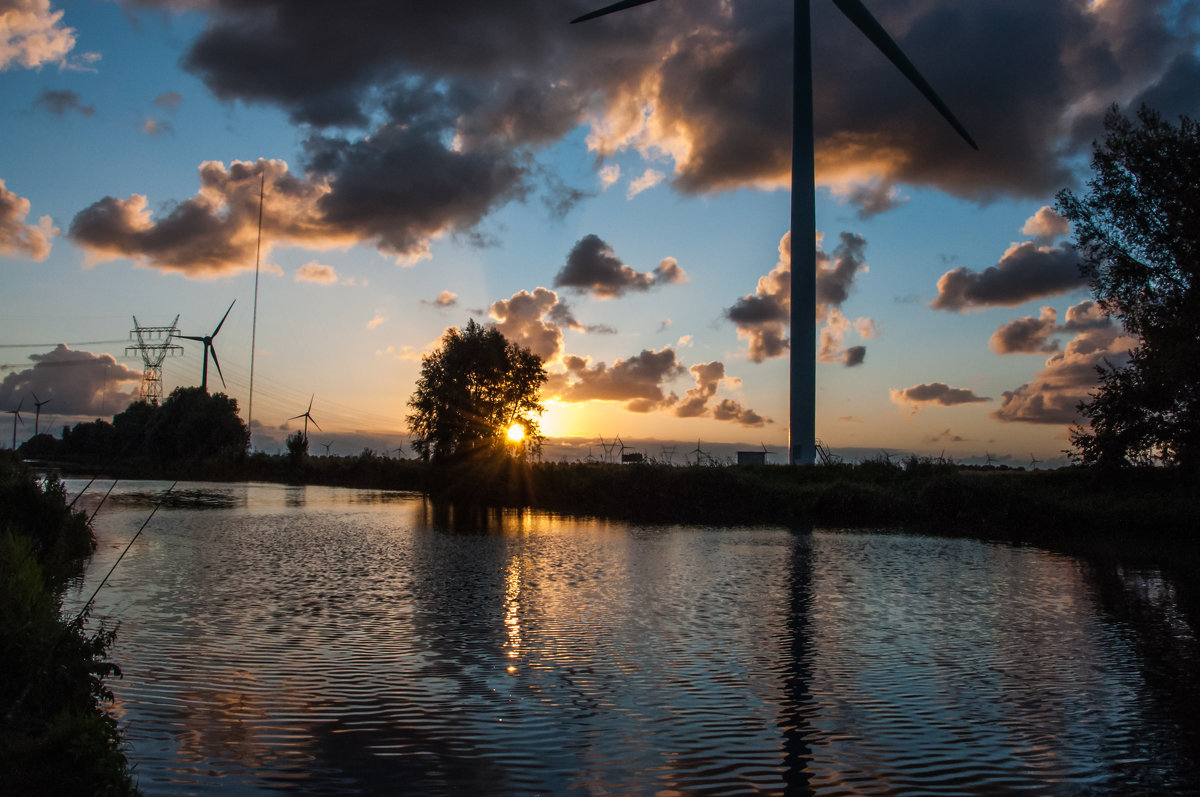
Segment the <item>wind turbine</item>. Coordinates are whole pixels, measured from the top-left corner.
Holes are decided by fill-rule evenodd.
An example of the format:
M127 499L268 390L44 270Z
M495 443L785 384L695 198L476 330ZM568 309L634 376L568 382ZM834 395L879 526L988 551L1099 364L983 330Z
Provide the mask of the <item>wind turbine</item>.
M987 451L985 451L985 455L986 459L985 466L991 466L997 459Z
M688 457L694 454L696 458L695 463L697 466L701 464L702 457L706 456L704 452L701 449L700 444L700 440L698 437L697 445L696 449L688 453Z
M6 413L14 415L13 423L12 450L16 451L16 434L18 422L24 423L19 412L23 406L23 396L16 409L6 411Z
M296 419L304 418L305 422L304 427L304 439L307 443L307 426L310 420L319 431L321 429L315 420L310 414L313 401L315 398L315 392L310 398L310 402L305 412L299 415L289 418L288 421Z
M33 395L35 406L35 435L36 437L39 431L40 411L42 406L52 401L52 399L43 400L39 400L35 392Z
M231 309L236 299L231 304L211 335L203 336L177 335L176 337L202 342L204 346L204 356L202 374L202 390L207 394L207 382L208 358L210 354L224 388L225 384L213 343L213 340L219 332Z
M1030 463L1030 468L1035 468L1036 464L1037 464L1043 461L1036 459L1032 452L1031 454Z
M816 456L815 417L816 328L811 314L816 306L816 260L815 183L810 0L794 0L793 109L791 196L791 346L789 434L789 464L813 464ZM979 148L958 120L860 0L833 0L834 4L908 79L973 149ZM648 3L654 0L623 0L572 20L573 24Z
M329 442L320 444L325 447L326 455L328 457L330 453L330 449L334 441Z

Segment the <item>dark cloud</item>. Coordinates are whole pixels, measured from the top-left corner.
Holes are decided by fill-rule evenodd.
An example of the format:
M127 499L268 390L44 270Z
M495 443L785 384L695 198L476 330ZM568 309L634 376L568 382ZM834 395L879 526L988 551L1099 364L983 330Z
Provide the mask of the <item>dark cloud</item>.
M981 403L991 401L991 397L980 397L969 389L952 387L942 382L921 384L901 390L890 389L891 402L910 407L913 413L925 405L936 405L948 407L972 403Z
M784 234L778 245L779 259L775 267L766 275L759 278L755 294L742 297L732 306L726 309L725 316L736 324L738 337L748 339L749 358L755 362L762 362L767 359L784 355L788 350L789 342L785 331L790 322L791 237L790 232Z
M785 3L710 0L652 5L572 27L565 20L594 6L586 0L489 2L458 0L432 5L411 0L364 0L349 11L339 5L266 0L126 0L128 5L207 13L207 23L184 57L184 64L222 99L273 105L315 132L305 176L332 189L321 201L322 219L340 232L406 258L425 252L430 238L449 233L470 234L488 213L543 186L546 204L564 213L583 193L542 179L535 163L538 154L583 124L599 164L622 149L663 156L673 165L672 186L689 194L788 185L791 144L791 8ZM929 186L984 202L1001 195L1043 196L1071 182L1071 166L1099 132L1104 107L1145 97L1184 102L1197 72L1195 24L1175 24L1176 0L1067 0L1051 3L1034 0L897 0L874 9L883 23L980 142L982 155L967 148L924 100L830 3L814 4L817 177L868 214L895 206L897 185Z
M865 358L866 346L858 345L846 348L843 359L843 364L849 367L860 365L864 362Z
M708 403L715 395L720 383L725 377L725 368L722 362L714 361L709 363L692 365L689 369L696 381L696 387L687 390L684 398L673 410L678 417L697 417L705 415L708 410Z
M1069 332L1078 332L1092 329L1105 328L1113 325L1112 321L1100 305L1090 300L1086 300L1069 308L1066 313L1066 320L1062 330Z
M686 282L687 276L674 258L664 258L653 272L638 272L617 258L611 246L594 234L589 234L577 242L567 257L567 262L554 278L555 287L567 287L582 293L588 292L601 299L617 297L628 291L647 291L662 284L676 284Z
M817 254L816 295L817 307L817 322L822 323L831 309L840 308L847 299L858 273L866 269L864 253L866 242L862 236L847 232L841 232L839 238L839 243L831 256L820 249Z
M7 189L4 180L0 178L0 256L25 257L37 261L43 261L50 253L52 239L61 231L53 226L50 216L42 216L36 226L24 223L31 209L31 203L26 199Z
M859 219L864 220L899 207L907 203L908 198L900 196L899 190L892 182L884 180L878 180L870 183L856 185L850 188L843 198L845 202L857 208L857 215Z
M593 365L585 358L569 355L562 359L567 371L564 378L553 380L548 386L555 390L559 399L568 403L595 400L627 402L626 410L645 412L674 404L675 397L664 392L663 386L684 373L684 368L678 361L674 350L668 347L659 350L645 350L627 359L617 359L610 368L603 362Z
M1010 247L996 265L979 272L959 267L945 273L937 282L938 296L929 304L933 309L960 312L973 308L1019 305L1032 300L1061 294L1087 287L1079 271L1079 257L1073 246L1064 243L1056 247L1039 246L1033 242L1024 242Z
M95 105L83 105L81 97L77 92L70 90L46 90L42 91L34 102L35 107L42 107L51 113L60 116L65 116L68 112L73 111L90 118L95 112Z
M948 427L946 429L931 435L927 438L928 442L964 442L965 438L953 433Z
M713 416L715 420L734 422L747 427L760 427L773 421L760 415L751 409L743 407L740 403L730 399L724 399L713 408Z
M554 291L539 286L532 293L522 290L506 300L496 300L489 308L489 315L494 321L494 326L509 340L529 349L547 362L555 360L562 352L563 337L562 328L583 329Z
M1014 320L999 327L989 340L989 347L998 354L1025 353L1046 353L1058 350L1060 344L1052 337L1058 331L1056 311L1051 307L1042 307L1038 318L1028 316Z
M1052 355L1032 381L1013 390L1002 392L1002 405L989 415L998 421L1043 424L1073 424L1081 421L1076 407L1097 387L1099 377L1095 367L1105 362L1119 366L1128 361L1128 351L1136 345L1136 340L1123 335L1115 324L1086 329L1068 343L1063 350Z
M63 343L48 353L29 355L33 367L6 375L0 385L0 407L13 410L23 401L26 409L33 411L34 393L42 401L50 402L43 411L43 419L48 412L63 416L92 416L111 415L128 405L141 381L142 374L116 361L111 355L72 350Z

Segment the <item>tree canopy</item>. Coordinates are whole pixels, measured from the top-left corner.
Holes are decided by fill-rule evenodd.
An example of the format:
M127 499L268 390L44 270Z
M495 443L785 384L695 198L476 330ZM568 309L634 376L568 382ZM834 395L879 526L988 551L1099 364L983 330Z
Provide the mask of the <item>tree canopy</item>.
M1082 260L1081 267L1100 306L1140 340L1126 365L1101 365L1099 389L1079 407L1091 428L1078 427L1071 438L1082 462L1109 465L1159 462L1195 470L1200 464L1200 300L1193 289L1200 260L1200 126L1185 116L1175 126L1144 105L1133 121L1113 107L1105 117L1106 138L1094 145L1093 176L1083 197L1066 189L1058 194L1058 211L1070 221Z
M438 349L422 358L421 372L414 392L408 403L412 411L405 419L414 438L411 447L425 459L438 458L481 450L515 450L524 455L538 455L543 440L538 419L545 409L540 402L540 389L547 379L542 360L528 349L510 342L495 328L486 329L470 319L463 329L452 328L445 331ZM515 423L523 433L517 441L509 437L509 430Z

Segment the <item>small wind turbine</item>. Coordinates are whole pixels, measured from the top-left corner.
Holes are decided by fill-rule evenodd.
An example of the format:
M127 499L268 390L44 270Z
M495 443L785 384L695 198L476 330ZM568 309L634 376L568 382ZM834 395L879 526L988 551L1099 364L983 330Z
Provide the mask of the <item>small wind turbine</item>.
M202 374L202 390L207 394L207 382L208 358L210 354L224 388L225 384L213 343L213 340L219 332L231 309L236 299L231 304L211 335L203 336L176 335L176 337L202 342L204 347L204 356Z
M604 461L606 464L610 462L612 453L616 446L616 441L614 440L606 443L603 437L601 435L600 440L601 447L604 449Z
M985 450L985 455L986 459L985 466L991 466L995 460L995 457Z
M321 443L322 446L324 446L326 452L325 456L329 456L331 447L334 441L331 441L326 443Z
M705 456L705 452L702 451L700 445L701 441L698 437L697 443L697 447L693 451L689 452L688 456L695 455L695 464L700 466L702 458Z
M396 448L392 449L397 455L398 459L402 458L402 454L404 450L403 444L399 444Z
M619 447L619 461L624 463L625 459L625 450L632 450L632 447L626 446L619 435L617 435L616 442Z
M52 401L52 399L43 400L39 400L35 392L33 395L35 406L35 437L39 432L40 412L42 406Z
M792 312L789 429L790 439L788 464L813 464L815 459L815 411L816 331L812 314L816 304L815 193L811 24L809 0L794 0L793 107L791 201L792 276L790 283ZM973 149L979 148L958 120L860 0L832 0L842 13L895 65ZM572 20L572 24L648 3L654 0L622 0Z
M1032 452L1031 454L1030 461L1030 467L1035 469L1036 464L1042 462L1042 460L1036 459Z
M24 423L21 417L20 411L23 406L23 396L16 409L6 411L6 413L14 415L13 422L12 449L16 451L16 434L18 422Z
M310 398L310 402L305 412L299 415L291 417L288 420L303 418L305 422L304 425L304 439L307 443L307 427L310 420L319 431L321 428L310 414L313 401L315 398L315 392Z

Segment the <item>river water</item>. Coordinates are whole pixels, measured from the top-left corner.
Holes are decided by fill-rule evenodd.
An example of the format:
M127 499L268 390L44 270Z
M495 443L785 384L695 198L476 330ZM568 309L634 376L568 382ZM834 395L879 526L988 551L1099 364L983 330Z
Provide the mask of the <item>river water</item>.
M112 685L139 785L148 794L299 792L309 794L796 794L1155 793L1200 789L1200 660L1193 586L1156 570L1101 564L1033 548L911 535L775 528L649 527L525 511L471 515L440 511L415 494L282 485L190 483L177 485L100 592L92 616L120 623L114 655L125 674ZM167 483L121 482L94 519L99 551L69 604L81 605L149 515ZM96 483L79 503L93 509L107 485ZM85 483L68 479L70 496Z

